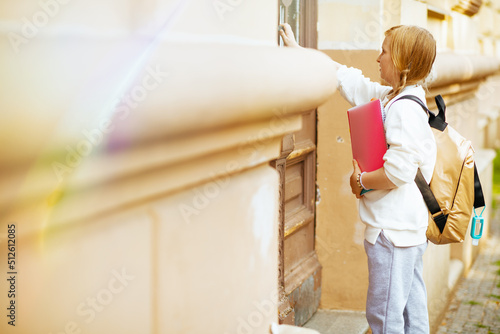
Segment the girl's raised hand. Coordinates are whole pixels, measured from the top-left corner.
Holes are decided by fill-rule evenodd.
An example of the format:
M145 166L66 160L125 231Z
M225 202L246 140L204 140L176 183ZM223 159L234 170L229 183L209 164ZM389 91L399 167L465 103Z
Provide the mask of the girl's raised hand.
M279 30L279 33L282 39L285 46L290 47L300 47L300 46L295 39L295 37L290 25L288 23L284 23L280 25L283 28Z

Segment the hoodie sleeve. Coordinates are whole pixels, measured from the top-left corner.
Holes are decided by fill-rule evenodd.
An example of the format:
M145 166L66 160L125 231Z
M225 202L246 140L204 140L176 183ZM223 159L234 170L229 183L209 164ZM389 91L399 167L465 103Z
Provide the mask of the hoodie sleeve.
M389 148L384 156L384 166L387 177L398 187L414 181L418 168L423 162L426 156L435 151L435 143L432 136L429 136L429 130L427 116L417 104L411 101L402 100L391 106L387 114L385 125L386 131L386 138Z
M342 64L337 71L337 77L339 85L339 89L341 94L353 107L361 104L368 103L373 98L383 99L391 89L391 87L381 85L381 84L371 81L362 74L361 70L353 68L349 68Z

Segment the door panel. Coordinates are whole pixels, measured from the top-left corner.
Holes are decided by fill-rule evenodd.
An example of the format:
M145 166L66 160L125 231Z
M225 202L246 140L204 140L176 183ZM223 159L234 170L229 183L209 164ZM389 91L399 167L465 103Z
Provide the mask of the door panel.
M304 128L295 135L296 141L293 150L286 159L285 179L284 228L284 256L285 292L289 296L290 304L294 311L296 325L303 325L314 313L319 305L321 274L321 268L315 252L315 226L314 222L315 212L315 165L316 157L315 132L316 112L312 111L303 115Z
M289 323L301 326L308 320L316 310L319 304L321 288L321 268L315 250L315 216L316 162L316 109L303 114L303 127L292 136L284 139L282 147L282 155L276 162L276 166L281 176L281 183L280 238L280 271L279 283L282 288L280 299L279 314L281 323ZM316 48L317 42L317 1L299 0L279 0L280 12L279 22L286 22L290 24L301 46Z
M304 207L303 203L304 201L303 193L304 187L304 162L299 162L294 165L286 167L285 192L285 219L297 211Z
M286 237L284 245L285 255L285 290L289 293L293 291L293 289L299 287L294 285L299 285L303 282L291 282L287 277L292 271L301 270L300 266L303 261L314 255L314 239L310 237L314 235L314 225L311 221L303 226L290 235ZM307 276L311 273L308 273L304 275Z

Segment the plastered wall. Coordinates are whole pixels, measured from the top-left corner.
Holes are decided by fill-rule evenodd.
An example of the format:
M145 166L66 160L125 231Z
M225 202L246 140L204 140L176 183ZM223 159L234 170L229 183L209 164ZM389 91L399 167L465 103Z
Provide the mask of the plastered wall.
M318 109L318 156L317 179L321 200L317 205L316 243L319 260L323 267L322 294L320 307L330 309L344 309L363 310L365 306L367 285L367 264L363 246L364 234L364 226L359 219L357 201L350 191L349 178L352 172L352 157L346 110L351 106L337 93L329 101ZM364 50L337 51L329 50L324 52L333 59L348 66L355 66L361 69L365 75L374 80L378 79L378 69L375 60L378 55L378 51Z

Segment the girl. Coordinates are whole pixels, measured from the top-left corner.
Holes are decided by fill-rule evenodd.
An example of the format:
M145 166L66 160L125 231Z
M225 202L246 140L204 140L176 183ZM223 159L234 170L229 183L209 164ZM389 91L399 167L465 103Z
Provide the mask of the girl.
M369 283L366 307L366 317L374 334L429 333L429 327L426 290L422 275L422 257L427 245L426 231L428 223L428 210L414 181L418 167L426 180L430 182L436 159L436 144L428 123L428 116L416 102L408 100L397 100L404 95L414 95L425 103L425 92L421 85L430 72L436 56L436 44L432 35L421 27L400 25L386 31L381 53L377 59L380 69L380 76L389 86L373 82L363 76L361 71L338 64L337 77L341 94L353 106L368 103L373 97L381 100L385 110L384 127L389 148L384 156L384 166L377 170L361 173L357 162L353 160L354 170L350 178L351 191L360 199L359 206L360 219L366 225L364 246L368 259ZM284 24L280 34L286 46L299 47L289 25ZM361 195L362 188L374 190Z

